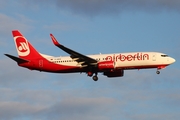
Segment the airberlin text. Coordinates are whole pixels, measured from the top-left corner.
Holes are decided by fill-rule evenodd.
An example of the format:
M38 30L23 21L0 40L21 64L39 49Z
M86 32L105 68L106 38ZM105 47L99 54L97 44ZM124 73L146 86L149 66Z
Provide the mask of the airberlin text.
M123 62L126 61L138 61L136 60L140 61L145 60L149 60L149 54L137 53L133 54L122 54L111 56L107 56L106 59L108 61L118 61L119 60Z

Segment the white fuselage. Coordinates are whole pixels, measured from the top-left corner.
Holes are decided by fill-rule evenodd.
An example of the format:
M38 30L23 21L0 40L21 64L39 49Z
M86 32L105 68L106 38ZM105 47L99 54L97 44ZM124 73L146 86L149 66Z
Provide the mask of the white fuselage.
M154 67L161 66L166 66L175 62L175 59L172 58L165 54L157 52L134 52L130 53L123 53L107 54L89 55L86 56L96 59L100 62L105 61L114 61L115 67L117 68L130 69L143 68L150 68L156 66ZM82 67L81 64L78 63L68 56L62 57L55 57L43 55L47 60L54 63L63 65L67 66L71 66Z

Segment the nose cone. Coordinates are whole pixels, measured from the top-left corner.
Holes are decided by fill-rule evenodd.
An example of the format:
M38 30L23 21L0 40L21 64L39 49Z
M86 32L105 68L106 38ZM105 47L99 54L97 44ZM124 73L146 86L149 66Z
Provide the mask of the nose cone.
M176 60L174 58L170 58L170 60L171 64L175 62Z

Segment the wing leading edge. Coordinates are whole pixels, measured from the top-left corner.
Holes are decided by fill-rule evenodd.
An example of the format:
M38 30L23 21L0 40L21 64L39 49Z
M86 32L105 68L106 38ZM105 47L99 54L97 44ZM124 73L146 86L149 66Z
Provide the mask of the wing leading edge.
M60 44L59 43L56 39L51 33L50 36L55 46L56 46L69 54L72 59L78 62L78 64L81 64L83 68L84 67L97 65L98 61L94 59L84 55L68 48Z

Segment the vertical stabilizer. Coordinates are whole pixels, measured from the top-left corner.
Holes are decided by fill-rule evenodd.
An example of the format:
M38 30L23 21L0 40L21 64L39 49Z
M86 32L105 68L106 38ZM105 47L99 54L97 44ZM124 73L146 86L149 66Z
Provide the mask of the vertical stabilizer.
M20 58L29 59L27 60L31 59L40 58L42 57L35 49L27 40L18 30L16 30L12 31L12 32L14 39L15 44L18 54Z

